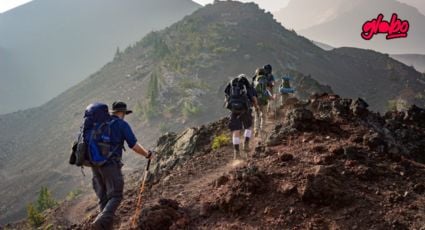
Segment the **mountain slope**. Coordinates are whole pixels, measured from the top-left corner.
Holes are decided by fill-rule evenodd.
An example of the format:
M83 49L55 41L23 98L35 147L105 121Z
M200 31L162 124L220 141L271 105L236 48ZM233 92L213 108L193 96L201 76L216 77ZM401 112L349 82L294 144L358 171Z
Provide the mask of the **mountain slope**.
M421 0L397 0L400 2L405 3L416 8L424 15L425 15L425 2Z
M63 197L81 183L88 183L87 179L83 182L78 169L67 165L69 145L79 128L84 108L93 101L102 101L110 104L116 100L124 100L136 112L128 118L141 142L148 145L154 141L159 134L168 130L178 130L188 125L195 125L225 115L227 111L221 109L223 96L222 89L231 77L243 72L252 72L259 63L263 64L264 60L257 58L250 63L236 63L230 68L222 68L219 64L223 55L222 48L218 42L211 44L216 53L210 50L196 55L210 58L208 62L199 61L195 67L180 66L177 59L169 58L162 63L164 53L180 55L180 52L170 52L162 47L164 38L156 31L150 34L141 41L125 50L116 54L113 60L88 78L55 98L41 107L0 116L0 153L1 162L0 175L9 175L0 185L1 196L7 198L0 201L1 222L15 220L23 217L26 204L34 198L40 186L48 186L57 197ZM323 87L310 77L306 77L298 86L311 90L310 93L328 91L329 87ZM189 23L199 17L193 15L166 31L186 34L185 25L194 26ZM131 154L125 154L126 171L141 163L139 158L131 158ZM213 26L213 34L208 35L213 39L221 39L226 37L225 32ZM258 14L258 8L248 5L247 9ZM216 12L212 15L217 19L220 13ZM185 41L193 42L191 37ZM181 55L188 59L194 57ZM171 118L174 123L168 123Z
M421 71L419 72L425 73L425 55L417 54L402 54L398 55L391 55L391 57L405 64L410 66L414 66L416 70Z
M387 0L369 1L363 0L359 1L337 0L324 1L320 8L312 8L311 16L298 13L306 11L302 6L307 4L311 4L311 1L291 1L286 9L281 12L276 13L278 19L286 26L294 29L302 35L316 41L325 43L335 47L348 46L375 50L380 52L397 54L404 53L425 53L425 48L422 43L423 38L425 35L425 27L421 26L425 24L425 16L419 12L416 8L410 6L393 0ZM364 23L377 17L379 13L384 14L386 20L389 20L393 12L398 14L399 18L403 20L409 20L411 25L408 37L403 39L385 40L385 35L377 35L371 40L367 41L362 39L360 35ZM305 20L305 25L298 25L296 22ZM309 17L315 19L306 21ZM321 21L313 18L321 18Z
M290 71L305 73L294 75L294 85L299 91L298 96L302 98L315 93L333 91L352 97L366 97L374 109L384 110L388 100L401 97L411 103L424 104L423 99L415 98L416 93L424 91L423 85L419 81L423 76L412 69L384 55L371 51L355 49L336 49L328 52L321 49L308 40L284 28L273 19L272 15L259 9L257 5L251 3L245 4L237 2L219 2L200 9L164 30L151 33L132 46L117 54L112 61L84 81L68 90L41 107L33 109L0 116L0 145L4 166L0 170L5 175L15 175L0 183L0 196L8 198L1 201L1 212L10 211L4 218L22 216L24 204L30 202L40 185L48 185L58 197L62 197L81 181L79 170L67 165L68 149L73 133L77 132L82 116L83 109L90 103L100 100L109 104L116 100L125 100L135 113L127 118L143 144L150 144L163 132L180 130L186 127L205 123L228 114L223 107L223 88L231 78L241 73L252 74L256 67L269 63L273 66L278 77ZM126 172L142 163L139 158L130 158L130 154L125 154ZM265 38L264 34L274 34ZM379 83L380 89L373 85Z
M147 0L130 0L121 2L110 0L95 0L91 1L77 0L56 1L52 0L36 0L0 15L0 46L1 62L7 63L7 73L2 67L0 81L11 90L5 91L0 91L0 114L36 106L46 102L55 96L74 85L98 69L105 63L112 58L118 46L122 49L135 42L150 31L161 29L180 19L201 6L189 0L166 1L162 0L155 1Z
M256 229L266 226L271 229L349 229L353 227L360 229L420 229L425 219L424 199L425 187L423 180L425 173L425 165L415 161L424 162L425 158L421 153L424 146L425 110L413 106L407 113L389 113L384 116L370 112L365 108L363 102L340 98L335 95L322 95L311 99L306 103L299 103L284 108L278 121L269 120L266 126L268 136L266 145L253 146L246 161L232 160L232 148L229 142L214 150L210 146L217 135L231 136L226 129L228 119L189 129L179 134L172 133L162 136L157 143L158 157L151 167L143 197L143 210L138 219L138 229ZM85 204L83 199L74 204L66 204L50 212L47 223L76 229L88 229L96 214L94 201ZM127 177L124 201L118 210L114 225L115 229L130 229L131 219L135 212L138 193L143 171L141 166L137 171ZM71 224L63 213L73 205L77 205L88 211L79 224Z

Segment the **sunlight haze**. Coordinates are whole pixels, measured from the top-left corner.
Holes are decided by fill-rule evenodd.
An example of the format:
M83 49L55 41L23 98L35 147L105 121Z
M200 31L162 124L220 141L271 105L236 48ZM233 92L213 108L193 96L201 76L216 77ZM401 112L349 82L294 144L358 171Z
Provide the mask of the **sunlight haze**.
M0 0L0 13L2 13L14 8L18 6L26 3L32 1L30 0Z

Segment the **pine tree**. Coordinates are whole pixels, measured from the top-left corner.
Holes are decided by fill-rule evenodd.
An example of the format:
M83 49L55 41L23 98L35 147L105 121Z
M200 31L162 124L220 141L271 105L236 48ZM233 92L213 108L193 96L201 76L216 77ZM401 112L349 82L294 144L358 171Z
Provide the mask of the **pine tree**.
M37 201L37 205L36 207L39 212L41 212L48 209L53 207L56 206L57 202L53 199L51 193L48 189L47 187L42 186L40 190L39 195Z
M28 220L31 225L35 227L39 227L45 221L43 216L40 211L37 210L32 203L27 206L27 210Z

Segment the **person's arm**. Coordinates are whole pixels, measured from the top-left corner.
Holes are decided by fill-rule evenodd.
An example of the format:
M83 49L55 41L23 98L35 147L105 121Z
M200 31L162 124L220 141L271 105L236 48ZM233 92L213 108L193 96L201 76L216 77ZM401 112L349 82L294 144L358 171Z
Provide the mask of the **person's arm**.
M142 145L138 143L136 138L131 128L128 124L129 123L124 122L122 126L121 125L122 129L124 136L124 137L129 147L130 148L135 152L138 154L143 156L147 158L151 158L152 157L152 153L151 151L147 151Z
M248 94L250 99L253 104L253 105L256 110L259 109L257 97L257 95L256 91L254 87L249 87L248 90L249 90Z
M141 155L149 159L150 158L152 157L152 152L146 150L141 144L137 143L133 146L132 150L140 155Z
M256 110L260 109L259 108L257 98L255 95L253 98L252 96L253 105Z

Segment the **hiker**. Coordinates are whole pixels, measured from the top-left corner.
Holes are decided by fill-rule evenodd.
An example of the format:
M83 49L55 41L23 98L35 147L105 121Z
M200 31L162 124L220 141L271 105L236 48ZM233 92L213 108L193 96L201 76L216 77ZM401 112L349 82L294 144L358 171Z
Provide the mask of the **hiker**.
M244 74L240 74L239 76L235 78L226 86L225 90L226 102L226 106L231 112L230 117L230 121L228 126L232 133L232 139L234 150L234 159L237 159L240 155L240 145L241 141L240 138L242 130L244 130L244 138L243 149L245 153L245 158L247 158L247 154L250 150L249 144L252 136L252 125L253 121L252 112L252 106L257 107L257 101L255 91Z
M273 97L272 92L270 92L270 87L269 87L265 69L263 68L257 68L255 77L254 78L252 84L255 90L257 98L258 105L258 109L256 111L255 116L255 120L254 137L258 137L259 134L262 138L263 133L263 129L267 118L267 106L269 102Z
M127 110L127 105L123 102L114 102L112 105L112 122L110 125L110 147L113 151L111 156L106 163L98 167L92 167L93 178L92 179L94 190L99 200L100 212L92 224L94 229L112 229L114 214L123 198L123 193L124 181L121 169L123 165L121 161L123 146L124 148L124 140L130 149L148 159L153 157L153 151L147 151L142 145L138 143L136 138L129 124L124 119L124 117L132 112L131 110Z
M289 75L286 75L282 77L282 82L279 88L279 90L281 97L281 107L283 107L286 101L289 97L289 94L293 93L296 91L291 87L290 82L291 79Z
M272 66L269 64L268 64L263 67L267 81L267 87L270 92L271 92L272 96L273 99L274 97L274 93L275 93L274 89L275 83L275 78L273 74L272 73ZM270 110L271 104L272 103L268 103L267 108L267 113L270 113L271 109Z

